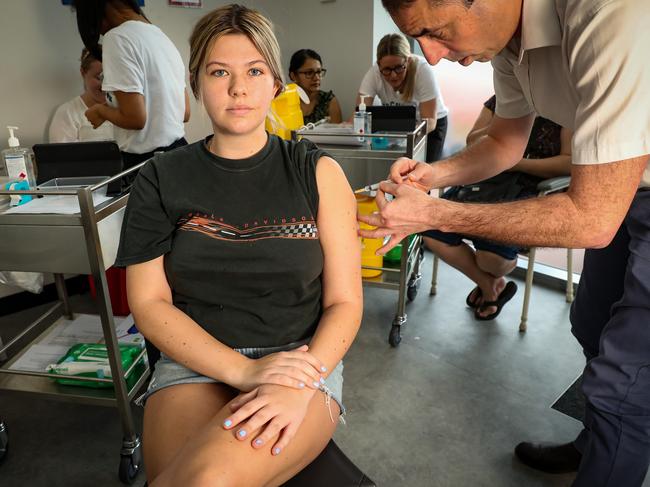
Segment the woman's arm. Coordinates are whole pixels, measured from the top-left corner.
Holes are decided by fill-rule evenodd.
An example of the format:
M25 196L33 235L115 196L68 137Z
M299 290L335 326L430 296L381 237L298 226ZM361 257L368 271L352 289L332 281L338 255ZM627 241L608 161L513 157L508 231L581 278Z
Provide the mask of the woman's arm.
M219 342L196 323L172 304L172 294L166 278L163 263L164 256L155 259L139 264L127 266L127 292L129 304L139 331L161 351L179 363L204 375L232 385L239 381L238 374L247 358Z
M118 107L113 107L103 104L98 104L91 107L85 112L86 116L95 129L103 123L106 119L121 128L132 130L140 130L144 128L147 118L146 108L144 96L139 93L129 93L118 91L112 92L117 100Z
M420 118L427 121L427 134L435 129L437 122L436 114L437 112L437 99L433 98L433 99L423 102L419 103Z
M523 172L535 176L543 178L549 178L561 176L568 176L571 172L571 144L573 133L570 129L562 128L560 134L560 139L561 143L560 152L557 156L541 159L536 159L524 158L510 170Z
M328 113L331 123L342 123L342 114L341 110L340 105L335 95L330 101L328 107Z
M310 352L323 362L330 372L346 353L355 337L360 325L363 308L361 273L360 246L357 234L356 201L345 175L337 163L329 157L321 157L316 168L317 181L320 198L317 221L324 258L324 265L322 281L322 292L323 314L313 339L310 344Z
M307 386L315 388L320 377L321 363L304 350L273 354L258 360L250 359L219 342L188 316L172 304L172 294L165 274L162 256L149 261L127 267L127 289L128 301L139 331L162 352L177 362L201 374L216 379L245 392L263 384L277 384L301 389Z
M487 134L489 127L494 115L494 113L490 110L484 106L480 112L472 128L468 134L466 138L466 145L470 145L483 136Z

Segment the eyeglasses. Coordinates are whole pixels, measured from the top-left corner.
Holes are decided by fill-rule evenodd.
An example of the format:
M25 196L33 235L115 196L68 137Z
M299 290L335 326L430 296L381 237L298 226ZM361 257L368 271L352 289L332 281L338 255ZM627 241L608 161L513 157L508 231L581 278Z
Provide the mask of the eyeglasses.
M316 76L320 77L321 78L325 76L327 71L327 70L323 68L323 69L314 70L298 71L297 72L302 75L306 78L308 79L312 79Z
M381 68L380 71L383 76L388 77L394 72L397 76L404 72L406 68L406 64L403 64L398 66Z

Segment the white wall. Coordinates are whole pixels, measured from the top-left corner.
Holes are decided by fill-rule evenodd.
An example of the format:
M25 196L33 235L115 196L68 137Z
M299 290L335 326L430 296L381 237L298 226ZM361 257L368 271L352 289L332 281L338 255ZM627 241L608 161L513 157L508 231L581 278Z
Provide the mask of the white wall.
M493 81L493 71L490 63L475 62L466 67L443 59L434 68L436 79L439 84L444 101L449 110L449 124L443 156L456 152L464 147L466 137L473 125L482 108L485 101L494 94ZM414 50L416 54L423 55L419 45L415 43Z
M352 114L356 94L362 78L373 60L373 0L340 0L324 3L320 0L284 0L279 2L290 5L289 18L273 20L288 34L283 63L287 74L289 59L294 51L304 48L313 49L321 55L324 66L329 70L322 82L322 89L333 90L342 107L344 120Z
M384 8L383 8L381 0L374 0L373 9L373 62L376 62L376 47L383 36L390 33L401 33L395 24L390 16Z
M44 140L46 123L51 117L56 104L63 102L82 92L78 58L81 52L82 44L77 33L76 20L69 7L65 7L55 0L23 0L19 2L2 2L0 9L0 61L2 68L0 79L0 147L6 147L6 125L16 125L20 127L18 135L23 145L30 145Z

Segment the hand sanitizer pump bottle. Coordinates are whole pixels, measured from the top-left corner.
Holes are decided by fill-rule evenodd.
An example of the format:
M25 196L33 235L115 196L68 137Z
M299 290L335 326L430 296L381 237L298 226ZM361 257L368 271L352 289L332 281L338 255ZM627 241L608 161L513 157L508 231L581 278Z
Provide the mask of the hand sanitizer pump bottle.
M14 130L18 130L18 127L8 126L10 136L8 140L9 148L2 151L2 156L3 164L9 178L17 180L25 180L28 182L30 189L36 189L36 178L34 164L34 155L32 149L20 147L19 139L14 135Z
M353 122L353 129L355 133L362 135L371 133L372 131L371 113L366 111L365 96L367 95L361 94L361 100L358 107L358 111L355 112ZM365 145L370 145L371 138L367 138L361 136L357 139Z

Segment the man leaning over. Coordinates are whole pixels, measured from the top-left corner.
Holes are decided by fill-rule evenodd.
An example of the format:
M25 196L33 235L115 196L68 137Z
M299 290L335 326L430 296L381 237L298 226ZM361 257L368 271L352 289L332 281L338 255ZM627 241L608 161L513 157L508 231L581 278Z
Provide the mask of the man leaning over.
M587 248L583 273L571 312L572 332L581 344L587 359L582 385L587 401L583 430L573 442L562 445L522 443L514 450L521 460L532 467L553 472L578 470L574 487L641 486L650 462L650 190L648 159L650 148L650 69L644 59L650 40L650 1L617 0L381 0L402 32L416 39L431 65L444 58L466 66L475 61L492 61L498 106L487 135L455 157L430 165L406 159L397 160L391 169L391 182L382 183L377 199L380 213L360 219L379 228L360 232L367 237L393 236L381 252L386 252L407 235L429 229L467 234L516 245ZM504 171L521 159L536 113L574 131L571 185L566 193L508 203L472 205L431 198L421 190L476 182ZM387 204L384 193L393 194L395 199Z

